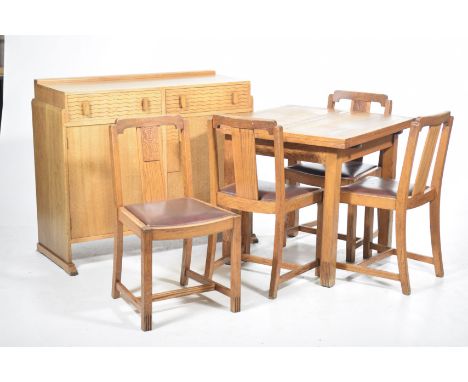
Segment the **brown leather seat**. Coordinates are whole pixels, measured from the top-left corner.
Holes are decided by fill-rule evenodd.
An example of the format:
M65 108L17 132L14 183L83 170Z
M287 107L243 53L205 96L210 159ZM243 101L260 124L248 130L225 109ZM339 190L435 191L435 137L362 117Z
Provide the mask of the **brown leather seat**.
M232 217L234 214L219 208L207 204L192 198L179 198L167 200L128 205L124 207L145 224L152 227L178 226L211 221L226 217Z
M341 178L355 178L373 169L377 170L378 166L371 164L361 162L357 161L351 161L342 164ZM287 167L288 170L291 170L301 172L301 173L325 177L325 168L322 164L305 162L303 163L297 164Z
M379 177L369 176L364 179L353 184L341 187L341 192L343 193L350 192L360 194L380 196L395 198L397 193L398 189L399 182L395 180L391 179L384 179ZM411 183L409 187L408 195L410 195L413 189L413 185Z
M276 198L275 187L275 183L264 181L258 181L258 188L259 200L264 201L274 201ZM285 198L289 199L306 194L306 193L319 191L322 189L315 187L303 187L291 185L285 185ZM236 188L235 184L231 184L222 188L220 191L231 195L236 195Z

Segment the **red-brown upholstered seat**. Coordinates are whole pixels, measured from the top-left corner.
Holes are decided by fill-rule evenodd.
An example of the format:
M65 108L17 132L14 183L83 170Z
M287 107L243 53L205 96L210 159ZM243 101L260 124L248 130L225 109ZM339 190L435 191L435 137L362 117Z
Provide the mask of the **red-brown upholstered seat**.
M389 179L385 179L378 177L370 176L356 183L342 187L340 192L344 193L351 192L359 194L389 197L396 198L399 183L397 180ZM408 195L412 194L413 187L410 183Z
M377 165L366 163L359 161L352 161L342 164L341 178L357 178L362 175L372 170L378 170L379 168ZM325 177L325 168L322 164L316 163L305 162L297 164L286 167L288 171L295 171L306 174L320 176Z
M179 198L140 204L125 205L125 208L138 218L142 222L148 226L154 227L175 226L179 226L207 222L211 220L216 220L225 217L233 216L234 214L192 198Z

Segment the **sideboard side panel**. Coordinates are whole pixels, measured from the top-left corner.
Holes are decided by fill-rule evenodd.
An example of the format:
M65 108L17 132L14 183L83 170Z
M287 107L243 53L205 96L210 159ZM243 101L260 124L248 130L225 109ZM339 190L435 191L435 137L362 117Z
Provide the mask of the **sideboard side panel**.
M66 144L64 124L64 110L37 100L32 100L32 107L35 166L37 208L38 234L38 246L42 248L41 252L50 252L46 255L57 263L61 261L73 267L71 256L70 239L69 235L70 229L70 224L68 198L68 186L66 162Z

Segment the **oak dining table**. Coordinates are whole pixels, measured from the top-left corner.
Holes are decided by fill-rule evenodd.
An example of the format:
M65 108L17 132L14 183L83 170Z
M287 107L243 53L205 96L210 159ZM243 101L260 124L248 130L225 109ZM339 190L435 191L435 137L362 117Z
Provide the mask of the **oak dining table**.
M381 177L394 179L396 170L398 135L412 124L413 118L392 115L386 116L380 114L331 110L315 107L288 105L265 110L239 114L240 118L256 120L260 119L275 120L279 126L283 126L285 158L296 161L305 161L319 163L325 165L325 181L323 199L323 221L321 242L320 281L322 286L331 287L335 284L338 231L338 218L340 198L341 167L344 163L375 152L380 152ZM392 213L387 210L378 210L378 243L390 247L392 238ZM273 156L273 137L264 131L255 131L257 155ZM228 139L224 143L224 184L234 183L234 178L230 143Z

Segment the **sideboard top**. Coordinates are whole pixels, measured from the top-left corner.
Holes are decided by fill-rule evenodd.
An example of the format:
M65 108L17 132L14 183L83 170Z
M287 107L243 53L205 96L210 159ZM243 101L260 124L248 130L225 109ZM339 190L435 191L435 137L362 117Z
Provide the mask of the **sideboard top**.
M196 72L184 72L170 73L148 74L124 75L113 76L91 77L62 78L52 79L40 79L35 81L35 84L66 93L109 92L107 91L132 90L169 87L207 85L211 84L222 83L239 82L239 80L227 76L217 75L215 71L198 71Z

